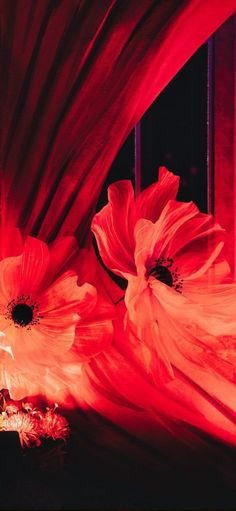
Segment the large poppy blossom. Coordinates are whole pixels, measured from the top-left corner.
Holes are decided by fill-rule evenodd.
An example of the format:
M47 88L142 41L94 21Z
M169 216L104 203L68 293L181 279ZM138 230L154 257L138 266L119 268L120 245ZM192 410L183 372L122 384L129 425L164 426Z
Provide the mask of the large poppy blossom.
M136 336L141 342L138 351L140 360L143 359L148 371L153 373L156 379L162 382L174 377L172 361L174 353L183 352L185 356L198 362L202 360L202 350L211 348L216 343L212 341L212 337L236 333L236 322L233 310L235 302L235 285L221 283L229 273L229 266L221 255L224 242L224 230L216 223L211 215L202 214L193 203L182 203L174 200L178 189L178 177L169 172L165 168L161 168L158 182L148 188L135 199L132 184L128 181L121 181L110 186L108 194L109 202L93 219L92 229L96 237L101 256L109 269L127 279L128 285L125 295L125 301L128 311L128 317ZM200 338L203 332L207 332L209 336ZM174 330L174 335L170 335L170 330Z
M75 271L71 270L62 271L75 240L68 238L64 238L53 244L50 250L46 244L30 236L23 242L17 230L19 236L15 250L15 255L10 256L8 251L0 262L0 329L1 333L0 344L0 388L7 388L14 399L19 399L27 395L40 393L58 400L62 394L61 390L67 383L67 375L64 371L64 366L69 356L70 365L66 368L69 374L75 367L78 374L80 364L103 349L110 340L112 332L112 307L106 304L105 300L97 295L96 287L88 283L77 285L78 277Z

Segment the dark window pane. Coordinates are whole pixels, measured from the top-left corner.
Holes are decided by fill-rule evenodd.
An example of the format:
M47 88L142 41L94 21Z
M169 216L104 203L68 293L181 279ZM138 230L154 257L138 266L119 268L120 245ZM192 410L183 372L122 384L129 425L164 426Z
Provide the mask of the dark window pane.
M141 187L144 188L156 180L158 167L163 165L181 177L181 184L178 199L185 201L193 200L202 211L207 211L207 89L208 45L204 44L186 64L150 107L143 117L140 122L141 146ZM131 179L134 185L135 179L134 171L135 163L135 130L133 130L119 152L114 161L102 190L97 207L98 211L107 201L107 188L111 182L121 179Z
M107 189L110 184L118 180L126 179L130 179L134 186L135 174L134 176L135 158L135 134L134 130L133 130L123 145L119 152L110 169L109 173L105 182L103 186L97 206L97 212L107 203Z
M160 165L164 165L175 173L181 176L181 185L178 199L186 201L193 200L201 210L207 211L207 70L208 48L206 43L196 52L151 106L141 120L141 175L142 189L156 180L157 170Z

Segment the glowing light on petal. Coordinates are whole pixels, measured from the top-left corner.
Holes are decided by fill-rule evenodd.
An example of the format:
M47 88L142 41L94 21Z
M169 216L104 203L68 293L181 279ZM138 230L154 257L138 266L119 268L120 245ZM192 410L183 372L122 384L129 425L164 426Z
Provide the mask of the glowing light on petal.
M124 296L126 308L125 329L127 346L123 345L122 336L116 334L119 348L146 377L151 384L162 388L166 386L175 401L180 391L183 401L189 402L188 392L194 397L193 405L197 410L200 400L200 393L204 393L214 406L222 406L222 417L213 412L207 417L214 431L223 424L227 431L234 431L235 402L233 398L236 360L233 355L236 331L236 284L229 281L229 266L222 253L224 244L225 232L212 216L201 213L193 203L183 203L174 200L178 184L178 178L165 169L161 169L159 181L140 194L135 201L130 182L119 182L111 185L108 197L110 202L93 218L92 229L96 238L101 257L110 270L126 279L128 283ZM221 336L231 335L227 352L222 347ZM199 396L192 392L193 387L199 389ZM231 418L230 420L223 414L226 409ZM228 357L228 376L225 360ZM220 352L223 358L220 362Z
M58 254L61 249L64 258L72 246L64 237L51 252L46 244L32 237L28 237L22 247L23 254L0 260L0 349L2 353L0 364L0 388L7 388L14 399L21 399L27 395L40 394L63 401L69 393L70 380L79 376L81 363L102 350L111 342L113 330L112 321L114 314L112 306L106 305L106 300L98 297L95 287L89 283L77 284L78 277L74 270L65 267L65 272L61 272L61 259ZM84 279L81 274L80 281ZM75 267L79 266L77 261Z

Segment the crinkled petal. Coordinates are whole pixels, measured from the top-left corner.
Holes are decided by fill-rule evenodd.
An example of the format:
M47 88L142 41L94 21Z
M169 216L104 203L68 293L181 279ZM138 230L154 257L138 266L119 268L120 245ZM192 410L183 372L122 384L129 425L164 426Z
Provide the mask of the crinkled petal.
M14 357L20 368L29 371L37 370L35 368L36 366L39 370L44 367L49 366L54 364L56 358L64 355L70 348L74 342L75 334L75 320L74 316L67 317L67 323L66 321L62 327L62 320L56 321L56 320L49 325L43 324L38 325L29 330L21 328L17 333L18 337L13 350Z
M43 242L32 237L28 236L25 241L23 254L22 259L20 281L20 293L28 294L31 296L35 297L39 290L43 280L45 274L47 270L50 259L50 253L47 245Z
M149 270L161 256L172 258L182 279L197 278L207 272L216 259L223 248L225 231L217 224L214 221L211 215L201 214L197 208L193 203L179 203L175 201L169 201L158 221L154 224L147 220L139 220L135 227L135 237L136 241L135 258L136 263L139 273L144 265Z
M36 390L34 383L35 377L33 373L27 377L25 370L20 369L17 365L15 360L6 353L0 352L0 389L5 388L9 391L11 398L16 400L21 399L28 395L32 392Z
M136 242L135 253L135 261L137 269L137 273L140 277L141 275L145 278L146 273L149 268L149 261L154 260L153 254L158 239L159 231L159 226L157 221L155 224L148 220L141 219L136 222L135 228L135 238Z
M140 340L150 351L146 355L149 359L146 370L150 372L151 368L156 368L155 381L163 382L173 378L173 371L170 357L172 346L171 335L168 337L171 321L181 322L183 335L184 331L185 325L205 325L206 321L206 316L204 310L200 305L189 302L187 298L173 290L164 284L152 278L145 284L143 280L137 277L130 277L129 280L125 298L129 318L133 325L137 336ZM167 332L163 343L163 332ZM165 317L165 322L163 325L163 317ZM162 330L159 326L162 325Z
M14 257L10 257L3 259L0 263L0 305L1 307L0 311L1 315L5 313L5 308L10 301L18 296L20 293L21 288L20 287L21 270L22 260L22 256L18 256Z
M120 181L109 186L108 193L109 203L98 213L95 216L92 223L92 230L95 234L100 254L104 263L109 269L122 276L128 273L135 274L135 266L133 257L134 249L134 239L133 235L136 216L133 187L131 181Z
M155 279L154 277L149 280L150 291L155 297L155 312L157 320L159 321L163 310L165 311L166 317L173 321L179 322L183 325L189 325L203 327L203 325L209 332L210 324L207 328L208 318L204 304L190 300L183 294L177 293L176 291ZM165 329L168 329L167 324Z
M200 328L207 333L217 336L222 335L236 335L236 320L235 311L236 299L235 294L236 288L236 284L215 285L212 289L207 289L207 292L200 294L196 302L186 296L180 294L168 287L152 278L150 281L150 286L159 304L171 320L184 325L188 325L196 330ZM159 320L162 313L156 309L156 313Z
M115 310L110 304L100 297L99 296L96 306L86 319L78 322L76 329L76 336L74 346L74 350L79 360L84 361L89 359L95 356L99 353L107 349L112 341L113 333L113 320L115 316Z
M9 345L3 346L5 345L0 345L0 350L3 351L4 351L10 355L13 360L14 360L14 356L12 351L12 347Z
M150 365L155 365L156 369L155 379L161 383L173 378L173 372L166 349L166 347L162 342L159 334L158 315L158 303L152 290L148 284L146 286L140 285L140 279L132 277L129 280L125 298L125 302L127 307L129 317L131 321L135 326L135 330L143 345L148 347L149 353L146 349L142 350L145 355L147 372L150 372Z
M178 191L179 183L179 177L170 172L164 167L160 167L158 181L150 186L140 193L136 200L137 214L137 218L143 218L151 220L152 222L156 222L165 206L170 199L175 199Z
M81 317L87 316L94 307L97 300L97 293L95 288L89 284L85 284L81 286L77 286L77 276L73 271L68 271L58 278L40 297L40 312L44 317L42 324L46 321L61 317L62 325L66 314L76 313Z
M185 203L170 200L165 207L160 216L158 221L155 224L158 235L156 239L156 254L169 255L169 252L173 252L173 255L189 241L192 239L192 233L187 228L187 238L181 239L178 237L180 226L185 226L188 221L196 217L199 213L198 207L194 205L193 202Z
M192 203L179 203L175 201L169 201L159 220L159 228L160 230L159 239L155 248L155 256L162 255L173 258L177 265L183 278L196 278L206 272L213 263L223 248L225 232L214 220L212 215L207 215L199 212L198 208Z
M7 388L12 399L17 400L23 399L27 396L44 396L48 399L54 402L56 401L62 403L66 402L66 399L68 395L68 391L66 379L60 376L63 375L62 371L59 372L46 368L40 371L37 370L37 366L32 368L35 369L28 372L23 368L19 368L16 363L10 364L0 366L0 382L4 383L1 388Z
M18 370L18 372L15 367L11 372L7 368L5 371L5 377L6 387L9 391L10 397L14 400L19 400L24 398L30 395L36 395L40 394L40 388L39 383L36 378L34 374Z
M0 261L0 301L1 305L6 304L12 300L17 298L20 294L29 295L32 297L36 296L48 265L50 255L46 245L42 242L33 238L28 237L25 242L23 254L19 256L12 257L8 257Z
M219 340L210 339L207 346L206 334L201 334L200 329L197 336L193 329L189 328L182 322L181 309L181 298L177 301L178 295L170 291L167 296L164 285L156 283L156 297L158 287L163 289L158 291L158 300L154 302L155 310L158 320L158 330L154 332L155 336L150 335L150 331L140 328L137 334L142 336L141 341L150 347L150 340L153 344L159 342L165 350L165 354L173 371L174 378L166 383L166 388L173 392L173 396L177 397L176 390L183 388L180 383L179 377L187 384L197 386L199 390L199 403L202 392L206 397L208 402L215 406L216 401L221 408L220 412L222 416L222 425L225 422L224 415L231 414L231 420L235 414L235 407L236 401L235 394L233 390L235 385L235 371L232 366L233 360L231 359L231 367L228 366L228 375L226 371L227 367L225 360L221 359L221 369L224 368L224 372L218 370L218 366L220 362L216 347L217 343L220 344ZM152 362L158 354L159 358L161 353L150 350L149 371L149 375L154 382L158 384L158 366ZM193 406L190 398L191 393L181 397L186 400L186 406ZM191 327L191 316L192 304L190 304L188 326ZM137 314L136 322L133 326L137 332L138 318ZM220 425L220 415L217 419L217 424ZM176 310L175 314L171 311L171 307ZM135 354L135 356L136 363L139 360ZM206 409L202 407L202 413ZM211 342L215 343L211 347ZM187 309L188 305L185 299ZM187 313L185 313L187 320Z
M20 368L28 371L32 370L35 365L43 367L55 363L55 358L60 356L69 350L74 341L76 324L79 318L77 314L70 313L63 316L58 315L58 317L40 319L38 324L32 326L28 329L24 327L17 327L13 324L8 324L4 331L5 336L0 338L0 353L6 352L7 357L14 359Z
M187 331L180 322L171 320L166 316L164 308L160 317L160 328L162 332L162 338L164 343L172 343L172 348L170 352L170 360L174 368L178 369L189 381L195 383L201 389L208 394L209 398L213 402L221 403L223 410L235 414L236 400L236 396L234 391L235 381L230 381L231 376L229 371L225 378L218 370L216 361L219 363L219 358L216 352L216 341L211 351L210 341L208 347L204 342L204 337L197 335L189 330ZM170 321L168 332L165 326L166 320ZM225 362L222 358L221 365L225 367ZM211 352L211 357L207 354Z
M135 323L136 321L142 324L148 321L155 321L156 315L151 305L152 299L152 293L147 281L144 280L144 279L132 276L129 276L128 285L125 295L125 304L132 322ZM137 300L139 304L143 299L144 306L142 312L137 311Z
M94 361L92 368L88 367L87 373L94 390L94 397L86 383L81 385L81 392L86 396L86 400L111 420L115 417L117 423L128 429L131 423L130 415L127 419L126 409L129 416L131 411L139 412L134 423L133 431L139 431L143 410L146 416L148 411L152 411L154 433L153 438L157 438L157 425L163 424L173 433L173 425L168 420L168 416L177 419L178 424L187 423L226 440L235 442L236 428L234 414L229 416L222 406L220 411L214 399L210 401L209 396L187 380L182 381L177 377L164 386L154 388L134 370L131 363L113 351L109 354L103 355ZM146 426L142 431L142 437L146 431L146 439L150 441L151 430L147 428L147 421ZM96 398L99 391L99 399ZM111 405L113 405L111 413Z
M15 327L15 325L10 321L5 319L0 316L0 322L1 328L4 334L5 335L0 337L0 350L8 352L10 357L14 358L14 355L15 345L18 341L18 339L20 335L20 329ZM8 350L8 347L10 347L10 350Z
M199 293L191 294L192 299L196 299L203 309L204 313L199 320L199 325L207 332L215 336L226 335L236 335L236 317L235 313L236 305L236 283L231 284L226 284L214 285L209 287L205 293L202 285L198 292Z

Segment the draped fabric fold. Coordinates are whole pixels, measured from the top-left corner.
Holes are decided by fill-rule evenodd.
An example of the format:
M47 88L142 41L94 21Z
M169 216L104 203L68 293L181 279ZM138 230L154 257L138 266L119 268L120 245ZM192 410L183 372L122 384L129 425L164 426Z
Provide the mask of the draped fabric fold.
M115 156L127 136L152 102L194 52L236 9L235 0L222 2L194 0L178 0L158 1L150 0L121 2L117 0L103 0L99 2L72 0L19 0L7 1L1 0L2 43L1 60L1 159L2 185L1 191L2 209L2 221L22 227L27 232L49 241L59 234L77 234L81 243L88 234L90 222L103 182Z

